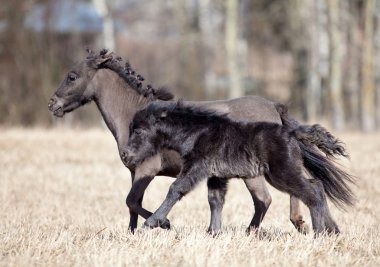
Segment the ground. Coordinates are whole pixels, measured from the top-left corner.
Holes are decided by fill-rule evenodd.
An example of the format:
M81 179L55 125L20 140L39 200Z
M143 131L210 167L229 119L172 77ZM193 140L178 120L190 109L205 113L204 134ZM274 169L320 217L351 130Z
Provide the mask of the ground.
M270 187L273 201L258 235L247 236L244 231L253 214L253 205L248 192L241 181L235 180L230 183L223 215L223 233L217 237L212 237L205 233L210 219L205 182L178 203L169 215L173 230L140 230L134 235L128 232L129 213L124 202L130 186L129 172L119 160L115 142L109 132L102 130L84 130L0 129L0 266L197 266L380 266L380 233L379 229L380 215L380 134L365 135L356 133L342 133L338 134L346 143L352 160L340 162L347 170L358 177L357 186L353 188L357 198L357 205L344 212L331 205L332 213L343 233L339 236L326 236L315 238L310 234L305 236L297 233L288 219L289 209L289 197ZM150 210L156 209L165 196L172 179L165 177L157 177L147 190L143 205ZM308 212L303 206L306 221L310 223ZM144 221L140 217L139 226Z

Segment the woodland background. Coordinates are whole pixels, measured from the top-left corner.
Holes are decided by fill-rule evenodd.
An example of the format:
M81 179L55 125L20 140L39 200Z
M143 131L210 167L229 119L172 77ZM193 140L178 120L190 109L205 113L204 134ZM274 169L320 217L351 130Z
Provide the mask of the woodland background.
M337 130L350 129L360 129L367 132L380 128L380 0L188 0L184 1L166 0L108 0L77 1L71 0L4 0L0 6L0 126L49 126L58 124L92 126L101 124L101 120L94 106L83 108L61 120L55 120L47 110L47 101L73 63L85 59L85 46L96 48L107 47L129 60L135 68L157 86L166 85L182 98L198 100L227 98L250 94L260 95L289 105L294 116L305 121L326 120Z
M0 0L0 266L257 266L380 266L380 177L380 34L380 0L93 0ZM96 49L107 47L131 62L132 66L156 87L166 85L181 98L197 100L230 98L248 94L260 95L289 105L293 116L302 121L320 122L345 142L352 159L337 162L357 179L357 185L352 187L357 198L356 205L344 212L330 204L331 212L341 230L342 235L314 238L312 234L300 235L289 222L289 196L268 186L273 200L259 231L248 236L244 233L254 209L251 196L240 179L233 179L230 183L223 212L223 228L221 236L215 237L206 234L209 212L206 183L202 184L177 204L169 215L172 226L171 231L139 229L134 235L128 231L129 213L124 201L131 186L130 172L120 160L113 136L107 131L94 104L79 109L58 119L53 117L47 109L47 102L74 63L86 57L85 46ZM174 179L158 176L146 190L143 206L151 211L156 210ZM311 225L308 209L301 205L305 221Z

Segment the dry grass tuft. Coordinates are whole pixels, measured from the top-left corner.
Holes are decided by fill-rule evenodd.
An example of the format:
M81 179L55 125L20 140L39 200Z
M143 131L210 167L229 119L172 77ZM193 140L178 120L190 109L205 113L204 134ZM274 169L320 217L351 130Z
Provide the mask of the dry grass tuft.
M205 233L209 218L206 187L204 183L177 204L169 216L174 227L170 232L158 229L148 231L140 230L133 236L127 230L129 215L124 201L130 186L129 172L122 165L118 158L114 141L108 132L97 130L83 131L2 129L0 135L0 266L214 266L380 266L379 204L380 200L380 135L342 134L341 139L345 141L351 154L351 162L342 163L360 178L356 189L358 204L346 214L331 206L332 212L343 233L337 237L327 236L315 239L310 235L304 236L297 233L289 221L289 197L272 189L273 203L258 234L246 236L244 231L252 216L253 206L248 192L241 181L236 180L231 182L223 215L224 233L214 238ZM158 177L149 187L145 196L144 206L151 210L156 209L163 199L172 180L165 177ZM304 215L309 214L304 207Z

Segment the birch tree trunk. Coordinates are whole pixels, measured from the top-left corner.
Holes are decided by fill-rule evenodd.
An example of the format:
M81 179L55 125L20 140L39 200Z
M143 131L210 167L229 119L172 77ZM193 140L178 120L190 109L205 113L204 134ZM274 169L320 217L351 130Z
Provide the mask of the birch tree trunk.
M238 39L238 0L225 0L226 15L225 26L225 44L227 56L227 64L229 79L230 88L229 93L229 98L234 98L242 96L244 94L241 81L241 77L239 69Z
M308 8L309 12L307 12L309 16L308 23L310 31L311 36L310 41L310 75L308 84L307 88L306 101L306 105L307 113L306 111L307 120L314 121L316 118L321 106L321 102L322 80L320 69L321 55L321 51L320 46L324 44L322 43L323 37L323 31L326 30L322 28L323 14L323 10L319 5L324 1L308 1Z
M204 60L202 56L201 33L199 23L199 12L198 1L195 1L191 4L185 1L178 1L174 3L175 13L175 20L180 36L179 40L181 52L177 57L177 61L182 71L186 74L179 83L179 90L183 90L192 91L191 96L200 99L205 99L204 80ZM186 91L182 92L186 95Z
M348 52L347 50L348 58L347 64L348 66L347 88L348 98L348 113L347 115L350 119L351 126L355 128L360 128L360 62L360 53L359 49L360 45L359 28L359 23L360 11L358 6L356 2L350 0L349 4L349 8L348 33Z
M313 3L300 0L290 0L290 12L289 16L292 35L294 37L292 41L291 49L294 62L293 76L294 76L291 96L293 104L301 109L303 120L308 120L315 115L316 105L313 92L317 85L316 82L318 79L316 71L316 53L316 44L310 45L316 31L311 19L310 16L310 11ZM312 24L311 29L307 28Z
M329 77L329 64L330 52L329 48L328 19L328 15L326 3L325 1L313 1L315 4L317 9L316 13L318 14L317 18L318 22L318 40L318 67L319 81L320 85L319 87L320 91L319 93L320 95L318 100L320 104L318 111L318 115L322 116L326 115L328 108L328 90L327 85Z
M380 1L375 1L374 14L375 15L374 34L374 79L376 94L376 101L375 105L376 109L376 125L378 129L380 126Z
M112 51L114 51L116 47L115 46L115 31L112 16L107 5L106 0L92 0L93 4L95 7L100 16L102 17L103 21L103 31L102 35L103 43L104 47Z
M217 75L215 71L214 64L219 52L223 51L224 45L223 41L222 41L224 34L220 33L219 26L220 28L221 20L218 16L223 17L223 13L222 15L215 6L216 3L211 0L195 0L198 4L198 8L199 26L202 51L202 58L204 69L205 91L205 99L214 99L219 94L217 86Z
M331 109L332 113L331 116L331 120L333 127L339 130L343 129L345 125L343 104L342 85L342 38L339 26L339 19L340 13L339 4L340 0L327 0L329 24L330 53L329 70L329 79L330 101Z
M375 126L375 89L374 85L373 62L373 18L374 0L368 0L364 2L364 39L363 43L362 66L362 84L361 91L362 97L361 108L362 106L361 115L362 129L365 131L370 131L374 130Z

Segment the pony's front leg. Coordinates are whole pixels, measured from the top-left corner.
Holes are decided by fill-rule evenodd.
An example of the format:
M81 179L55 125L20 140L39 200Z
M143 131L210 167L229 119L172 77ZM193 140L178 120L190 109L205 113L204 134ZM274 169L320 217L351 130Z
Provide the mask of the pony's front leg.
M132 172L132 186L130 191L126 199L126 203L129 209L130 213L130 219L129 228L133 233L137 227L138 219L138 214L146 219L150 217L152 213L142 207L142 202L145 190L158 172L161 166L159 155L157 155L145 161L140 165L136 167L134 172ZM161 226L162 228L169 229L170 227L170 221L166 220Z
M137 219L138 215L142 215L141 216L146 219L148 218L153 214L147 210L142 207L142 202L144 193L147 187L150 183L153 180L154 176L146 176L141 178L136 178L133 183L131 190L127 197L126 202L128 207L130 211L130 223L129 228L133 233L137 226ZM160 225L161 228L166 229L170 229L170 221L165 218Z
M131 232L134 232L137 227L138 219L138 215L144 216L142 217L147 218L153 214L142 207L142 202L144 193L147 187L153 179L155 177L149 176L145 176L143 177L132 177L132 186L130 191L126 199L126 203L129 209L130 215L130 219L129 228Z
M190 191L200 181L207 178L207 175L202 174L202 171L194 168L193 170L190 170L185 173L181 173L177 179L172 183L165 199L159 208L155 211L153 215L148 218L144 223L144 227L154 228L162 225L165 221L168 214L177 201L178 201Z
M221 225L222 221L221 217L223 206L225 201L225 197L227 190L228 179L221 179L216 177L212 177L207 180L208 192L208 200L210 208L211 213L210 224L208 229L208 233L213 234L219 233L221 230Z
M132 208L133 207L129 207L131 204L126 200L126 203L128 207L129 209L130 218L129 225L128 229L132 232L134 232L137 227L138 219L138 213L135 212ZM131 175L132 185L134 181L134 174L135 173L131 172ZM142 197L141 199L141 204L142 202ZM129 203L130 205L128 205Z

